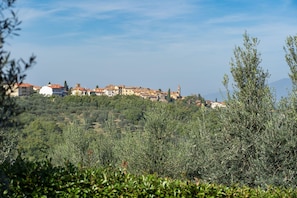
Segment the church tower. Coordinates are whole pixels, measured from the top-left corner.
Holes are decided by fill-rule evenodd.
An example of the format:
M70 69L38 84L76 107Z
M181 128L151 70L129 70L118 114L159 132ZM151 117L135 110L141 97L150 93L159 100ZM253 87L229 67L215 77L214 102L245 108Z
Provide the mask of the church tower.
M178 95L179 99L181 96L181 86L179 84L177 90Z

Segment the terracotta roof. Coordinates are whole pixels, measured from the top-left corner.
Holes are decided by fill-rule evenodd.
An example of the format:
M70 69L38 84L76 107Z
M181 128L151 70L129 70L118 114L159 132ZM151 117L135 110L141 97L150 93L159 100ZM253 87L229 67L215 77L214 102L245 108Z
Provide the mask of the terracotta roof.
M76 87L74 88L72 89L74 90L85 91L88 90L82 87Z
M34 86L28 83L20 83L22 84L18 83L17 86L18 87L32 87Z
M59 89L60 88L64 88L64 87L58 84L51 84L47 86L49 87Z
M100 93L104 92L104 89L102 88L95 88L94 91Z

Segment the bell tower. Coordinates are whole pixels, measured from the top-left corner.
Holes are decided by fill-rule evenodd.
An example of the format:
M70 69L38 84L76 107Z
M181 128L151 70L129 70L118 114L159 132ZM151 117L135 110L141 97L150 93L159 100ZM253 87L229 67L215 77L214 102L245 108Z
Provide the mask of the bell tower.
M181 96L181 86L179 84L177 90L178 95L179 99Z

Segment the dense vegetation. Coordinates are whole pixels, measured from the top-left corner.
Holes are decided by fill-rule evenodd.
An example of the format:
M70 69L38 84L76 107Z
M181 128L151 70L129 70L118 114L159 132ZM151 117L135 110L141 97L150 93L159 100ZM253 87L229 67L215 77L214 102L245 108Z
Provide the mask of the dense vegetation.
M18 131L16 151L30 161L42 161L47 157L51 159L51 163L56 166L63 166L67 161L79 167L88 168L120 167L124 162L129 173L137 175L156 173L160 176L182 179L191 179L198 178L206 182L220 183L230 185L234 183L252 186L263 186L269 185L286 186L296 186L295 174L296 150L296 141L294 133L295 118L285 105L285 101L281 102L277 108L264 110L266 122L253 117L249 118L242 108L234 117L230 109L212 109L205 107L198 107L188 102L192 97L170 103L164 103L154 102L134 96L98 97L94 96L88 97L67 96L63 97L43 97L39 95L34 96L18 98L17 103L26 110L19 118L22 124ZM258 121L260 126L264 126L255 131ZM244 123L239 119L246 118ZM16 152L11 158L17 155ZM249 129L249 125L254 128ZM247 126L243 126L245 122Z
M59 97L43 97L39 95L33 95L35 96L18 98L18 102L25 111L20 117L20 121L23 127L19 129L18 140L18 151L22 153L22 156L33 161L43 160L47 156L51 158L53 163L57 165L63 164L66 158L72 163L83 167L104 166L110 165L115 166L121 164L124 160L128 163L130 168L133 173L139 173L146 172L150 173L159 172L162 168L165 176L166 169L171 169L171 163L175 166L182 166L184 160L176 158L174 155L178 154L183 155L182 148L186 142L185 138L189 135L187 126L192 125L191 120L196 119L202 111L197 106L187 104L186 100L174 103L157 103L134 96L98 97L94 96L88 97L67 96L63 98ZM173 170L170 175L181 176L182 171ZM164 167L163 162L167 164L168 168ZM213 113L210 111L203 116ZM174 162L179 159L182 162Z
M281 188L269 187L265 189L234 185L229 187L220 185L201 183L198 179L194 182L183 180L175 180L168 178L160 178L155 175L146 175L138 176L127 173L124 168L118 169L109 168L101 169L96 168L80 169L67 162L63 167L55 167L48 161L38 162L40 163L27 162L18 157L13 165L7 164L0 165L1 169L11 178L11 183L8 182L0 184L0 189L4 189L2 195L6 197L270 197L297 197L297 191L289 188ZM10 188L5 188L5 185L10 186Z

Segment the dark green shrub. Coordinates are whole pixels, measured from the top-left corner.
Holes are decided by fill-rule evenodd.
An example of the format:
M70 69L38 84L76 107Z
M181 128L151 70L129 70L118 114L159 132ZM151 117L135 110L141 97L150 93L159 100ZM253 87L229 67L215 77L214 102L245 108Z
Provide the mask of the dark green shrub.
M269 187L265 190L254 188L234 186L227 187L227 186L203 183L198 180L194 181L173 180L168 178L160 178L155 175L144 175L138 176L132 175L126 172L125 167L121 169L114 169L109 167L102 169L78 169L71 164L66 162L63 166L53 166L49 160L41 162L28 162L19 156L13 164L7 163L0 165L0 182L1 196L6 197L296 197L297 193L296 189L288 188L277 188Z

